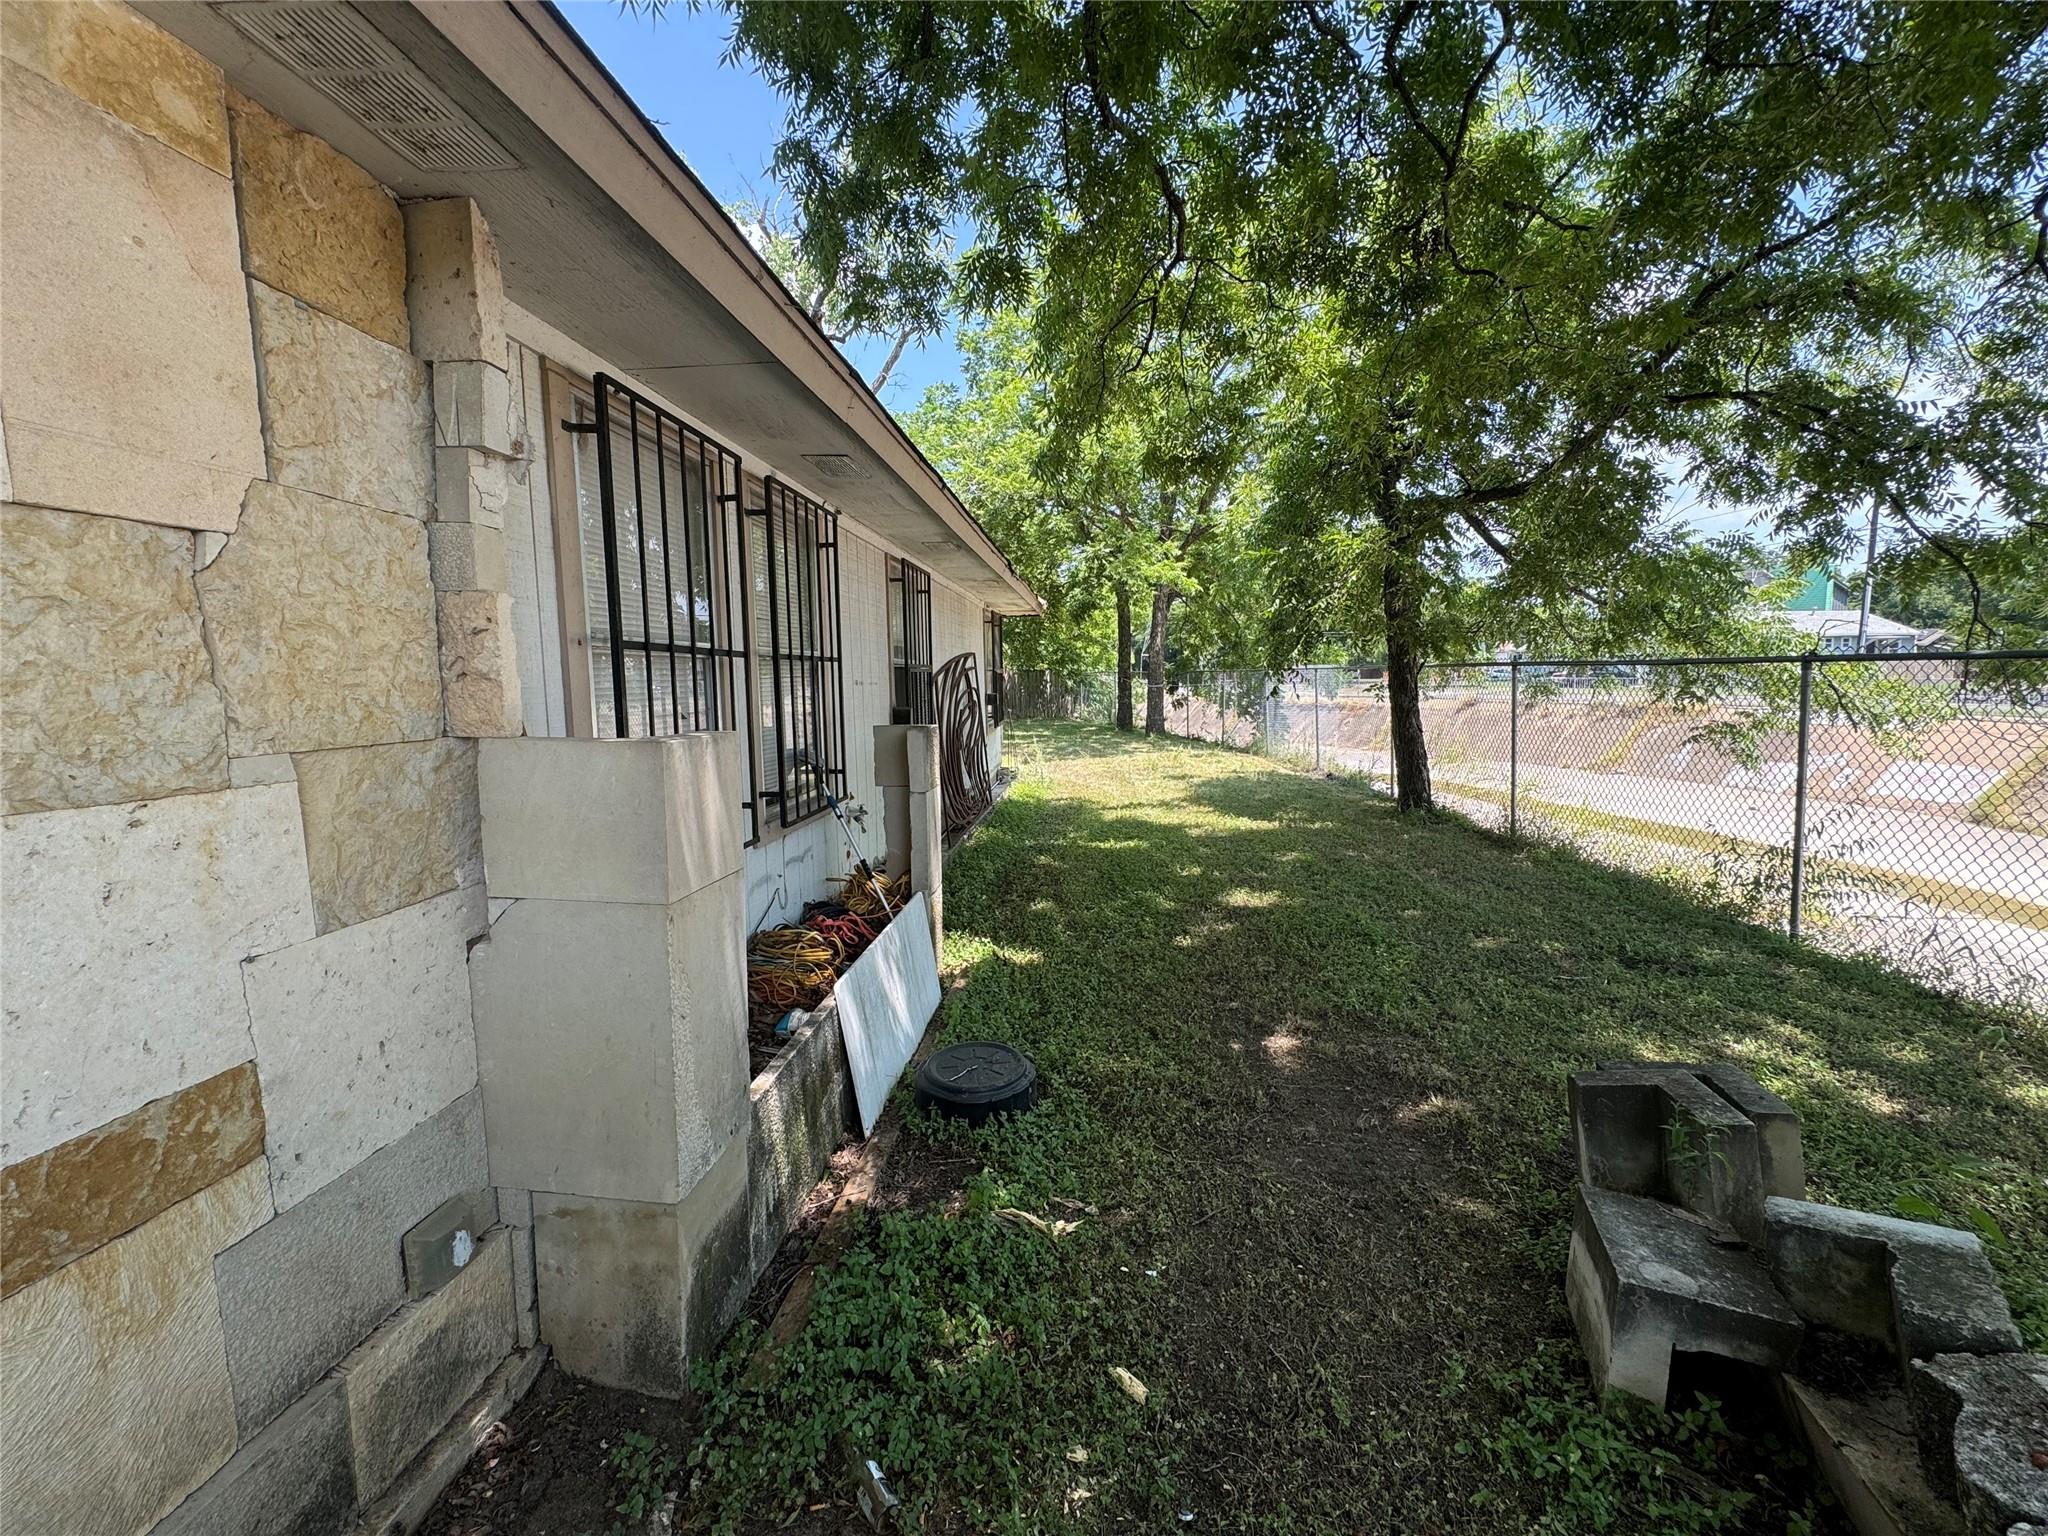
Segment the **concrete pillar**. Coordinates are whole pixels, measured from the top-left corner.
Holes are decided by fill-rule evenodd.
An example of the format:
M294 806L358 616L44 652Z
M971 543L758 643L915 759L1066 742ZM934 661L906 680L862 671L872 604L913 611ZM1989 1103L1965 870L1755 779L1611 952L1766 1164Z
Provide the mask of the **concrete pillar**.
M478 762L486 889L497 918L470 960L491 1184L530 1192L539 1329L568 1371L607 1383L675 1397L685 1390L687 1360L735 1316L750 1276L747 1194L748 1079L739 741L732 732L647 740L527 739L482 742Z
M935 954L943 954L943 812L940 786L938 728L931 725L906 726L894 725L875 727L876 782L883 796L885 833L888 849L885 871L891 879L908 871L913 891L927 895Z
M504 321L506 304L495 241L475 204L464 197L409 204L404 211L407 263L406 299L414 353L430 367L434 423L435 517L428 530L437 609L447 734L480 738L520 735L523 723L502 532L508 465L520 455Z

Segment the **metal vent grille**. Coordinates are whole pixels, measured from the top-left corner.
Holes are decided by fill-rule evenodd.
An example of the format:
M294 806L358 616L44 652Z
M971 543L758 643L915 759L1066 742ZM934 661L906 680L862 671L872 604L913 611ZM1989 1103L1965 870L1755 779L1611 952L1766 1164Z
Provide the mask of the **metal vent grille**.
M505 150L411 64L351 6L336 0L234 0L213 7L223 18L332 99L416 167L430 171L511 170L519 167Z

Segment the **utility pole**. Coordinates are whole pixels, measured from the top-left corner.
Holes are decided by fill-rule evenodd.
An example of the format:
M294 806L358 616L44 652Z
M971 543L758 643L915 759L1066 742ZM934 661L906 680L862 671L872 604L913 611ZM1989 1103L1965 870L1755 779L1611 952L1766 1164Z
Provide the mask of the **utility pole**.
M1871 499L1864 574L1855 652L1860 655L1866 650L1872 606L1875 561L1877 556L1879 499L1874 494Z

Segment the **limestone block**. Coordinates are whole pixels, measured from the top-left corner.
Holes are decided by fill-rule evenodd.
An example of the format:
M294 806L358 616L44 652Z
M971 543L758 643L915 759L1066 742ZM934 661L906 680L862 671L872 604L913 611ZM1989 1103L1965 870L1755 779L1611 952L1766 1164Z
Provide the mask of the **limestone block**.
M510 469L515 461L480 449L436 447L434 456L436 483L435 519L439 522L502 529L511 492Z
M75 0L71 3L10 5L0 9L0 54L225 177L229 172L228 129L222 75L214 64L125 5L99 0Z
M1834 1494L1848 1527L1864 1536L1965 1536L1953 1503L1936 1492L1920 1467L1905 1392L1858 1383L1854 1391L1837 1394L1791 1374L1778 1377L1778 1395L1817 1469Z
M1941 1353L1996 1353L2017 1350L2022 1340L1977 1236L1950 1228L1805 1201L1773 1197L1765 1203L1765 1245L1774 1277L1794 1306L1810 1322L1890 1345L1903 1365Z
M262 360L264 426L271 480L351 503L425 519L433 502L433 426L424 365L411 355L257 281L249 285L258 353Z
M1658 1199L1616 1193L1581 1183L1567 1273L1567 1300L1598 1389L1638 1396L1663 1408L1674 1351L1712 1353L1774 1370L1788 1369L1804 1336L1802 1321L1747 1250L1722 1246L1711 1223Z
M322 139L303 133L239 93L232 102L235 162L246 264L249 275L399 349L409 348L411 337L406 305L406 243L398 204L381 184Z
M911 827L909 864L912 892L926 896L934 956L944 954L943 893L944 848L943 843L943 801L940 793L911 791L908 796L908 819Z
M1600 1063L1600 1070L1628 1072L1674 1070L1694 1075L1757 1126L1766 1194L1803 1199L1806 1184L1798 1116L1786 1102L1762 1087L1751 1074L1728 1063L1682 1063L1643 1061L1612 1061Z
M742 876L735 874L670 906L521 899L505 912L471 956L479 1067L492 1134L492 1182L498 1185L664 1203L679 1200L746 1123L746 1072Z
M534 1236L541 1333L566 1371L601 1383L667 1397L684 1395L689 1362L710 1352L744 1305L750 1282L745 1140L736 1137L681 1202L670 1204L534 1193Z
M858 1126L853 1090L835 1005L830 999L795 1029L782 1053L749 1086L750 1265L757 1277L765 1269L793 1225L804 1198L816 1184L837 1145Z
M441 734L441 699L433 599L423 528L403 517L338 503L266 482L252 485L243 528L217 560L194 578L219 683L226 695L230 753L244 756L434 738Z
M2012 1353L1984 1356L1958 1352L1916 1362L1910 1371L1908 1395L1922 1462L1931 1482L1959 1504L1968 1536L2007 1536L2008 1531L2030 1531L2048 1524L2048 1356Z
M144 1532L227 1460L235 1445L234 1413L212 1273L214 1255L262 1222L270 1208L261 1163L253 1163L69 1266L0 1302L0 1465L6 1466L10 1530Z
M481 449L509 457L518 457L525 448L516 429L516 417L509 377L504 368L481 362L442 362L431 367L434 440L436 447Z
M249 481L265 473L247 293L240 266L230 180L103 113L31 71L0 62L0 179L7 188L7 217L0 221L0 267L7 272L7 302L0 310L0 414L4 414L12 497L19 501L184 528L234 530ZM8 27L22 24L53 6L8 6ZM147 74L134 77L137 92L157 83Z
M205 1484L157 1526L151 1536L302 1536L348 1529L355 1507L353 1459L345 1386L340 1376L329 1376L246 1443Z
M495 1201L491 1190L479 1187L456 1193L405 1234L401 1244L409 1299L418 1300L443 1286L474 1258L481 1235L496 1224Z
M158 1099L95 1130L0 1171L0 1298L39 1280L215 1183L263 1154L264 1118L254 1063L245 1062L207 1080Z
M693 1361L710 1355L743 1310L752 1285L748 1188L748 1148L745 1136L736 1136L678 1206L678 1237L682 1247L682 1270L686 1284L683 1315L685 1356Z
M264 1092L274 1195L279 1211L289 1208L378 1149L394 1141L477 1084L466 961L467 944L485 928L481 892L458 890L244 963L248 1013Z
M683 1318L686 1287L676 1205L535 1192L534 1236L541 1333L563 1370L604 1385L670 1397L680 1396L686 1379Z
M406 1304L344 1360L339 1368L348 1398L357 1498L366 1503L383 1491L515 1347L510 1241L502 1227L486 1236L472 1262L448 1285L423 1300Z
M211 1077L249 1058L250 1040L240 972L240 958L311 938L313 919L295 786L279 785L6 818L0 825L0 885L7 897L7 940L0 950L0 1056L6 1063L4 1111L0 1111L0 1162L17 1163L121 1116L137 1106Z
M7 813L50 810L227 788L225 708L212 679L190 573L191 537L181 531L73 513L10 506L0 509L0 654L0 775Z
M324 1373L407 1298L400 1249L402 1234L457 1190L481 1184L487 1172L481 1098L472 1090L399 1139L282 1213L221 1255L215 1266L238 1426L245 1441L314 1385Z
M406 290L415 353L435 364L468 360L485 362L502 369L507 366L506 305L497 246L479 208L467 197L410 203L404 212L408 280Z
M512 1229L516 1335L520 1349L530 1349L539 1341L539 1330L533 1229L530 1214L525 1224Z
M1762 1239L1764 1193L1760 1138L1750 1119L1686 1067L1645 1066L1573 1073L1568 1080L1570 1111L1581 1179L1593 1186L1627 1194L1667 1198L1754 1241Z
M440 592L437 599L442 682L449 736L476 738L519 736L524 729L520 682L517 672L511 597L503 591Z
M276 753L229 759L229 777L231 785L238 788L256 785L297 782L291 754Z
M705 732L664 739L529 738L483 742L478 747L478 786L484 822L488 888L493 896L668 904L742 869L740 742L735 732Z
M467 742L440 739L300 754L295 760L317 925L323 933L388 913L482 878L474 747Z
M429 525L430 559L434 585L438 591L453 592L481 589L495 591L506 589L506 563L503 532L480 524L437 523Z

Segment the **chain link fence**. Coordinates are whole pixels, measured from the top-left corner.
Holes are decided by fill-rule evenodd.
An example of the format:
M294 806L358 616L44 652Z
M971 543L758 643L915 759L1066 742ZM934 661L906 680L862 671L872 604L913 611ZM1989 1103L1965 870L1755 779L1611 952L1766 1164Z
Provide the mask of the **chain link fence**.
M1435 799L1496 830L1570 845L1593 858L1674 883L1697 897L1835 952L1873 956L1932 986L2048 1014L2048 652L2002 652L1969 657L1756 657L1438 665L1425 670L1422 709ZM1387 793L1394 788L1386 687L1377 667L1304 667L1284 673L1210 672L1176 677L1166 696L1169 734L1279 757L1315 771L1360 775ZM1115 713L1114 676L1013 673L1013 715L1111 724ZM1134 703L1142 725L1145 689L1137 680Z

